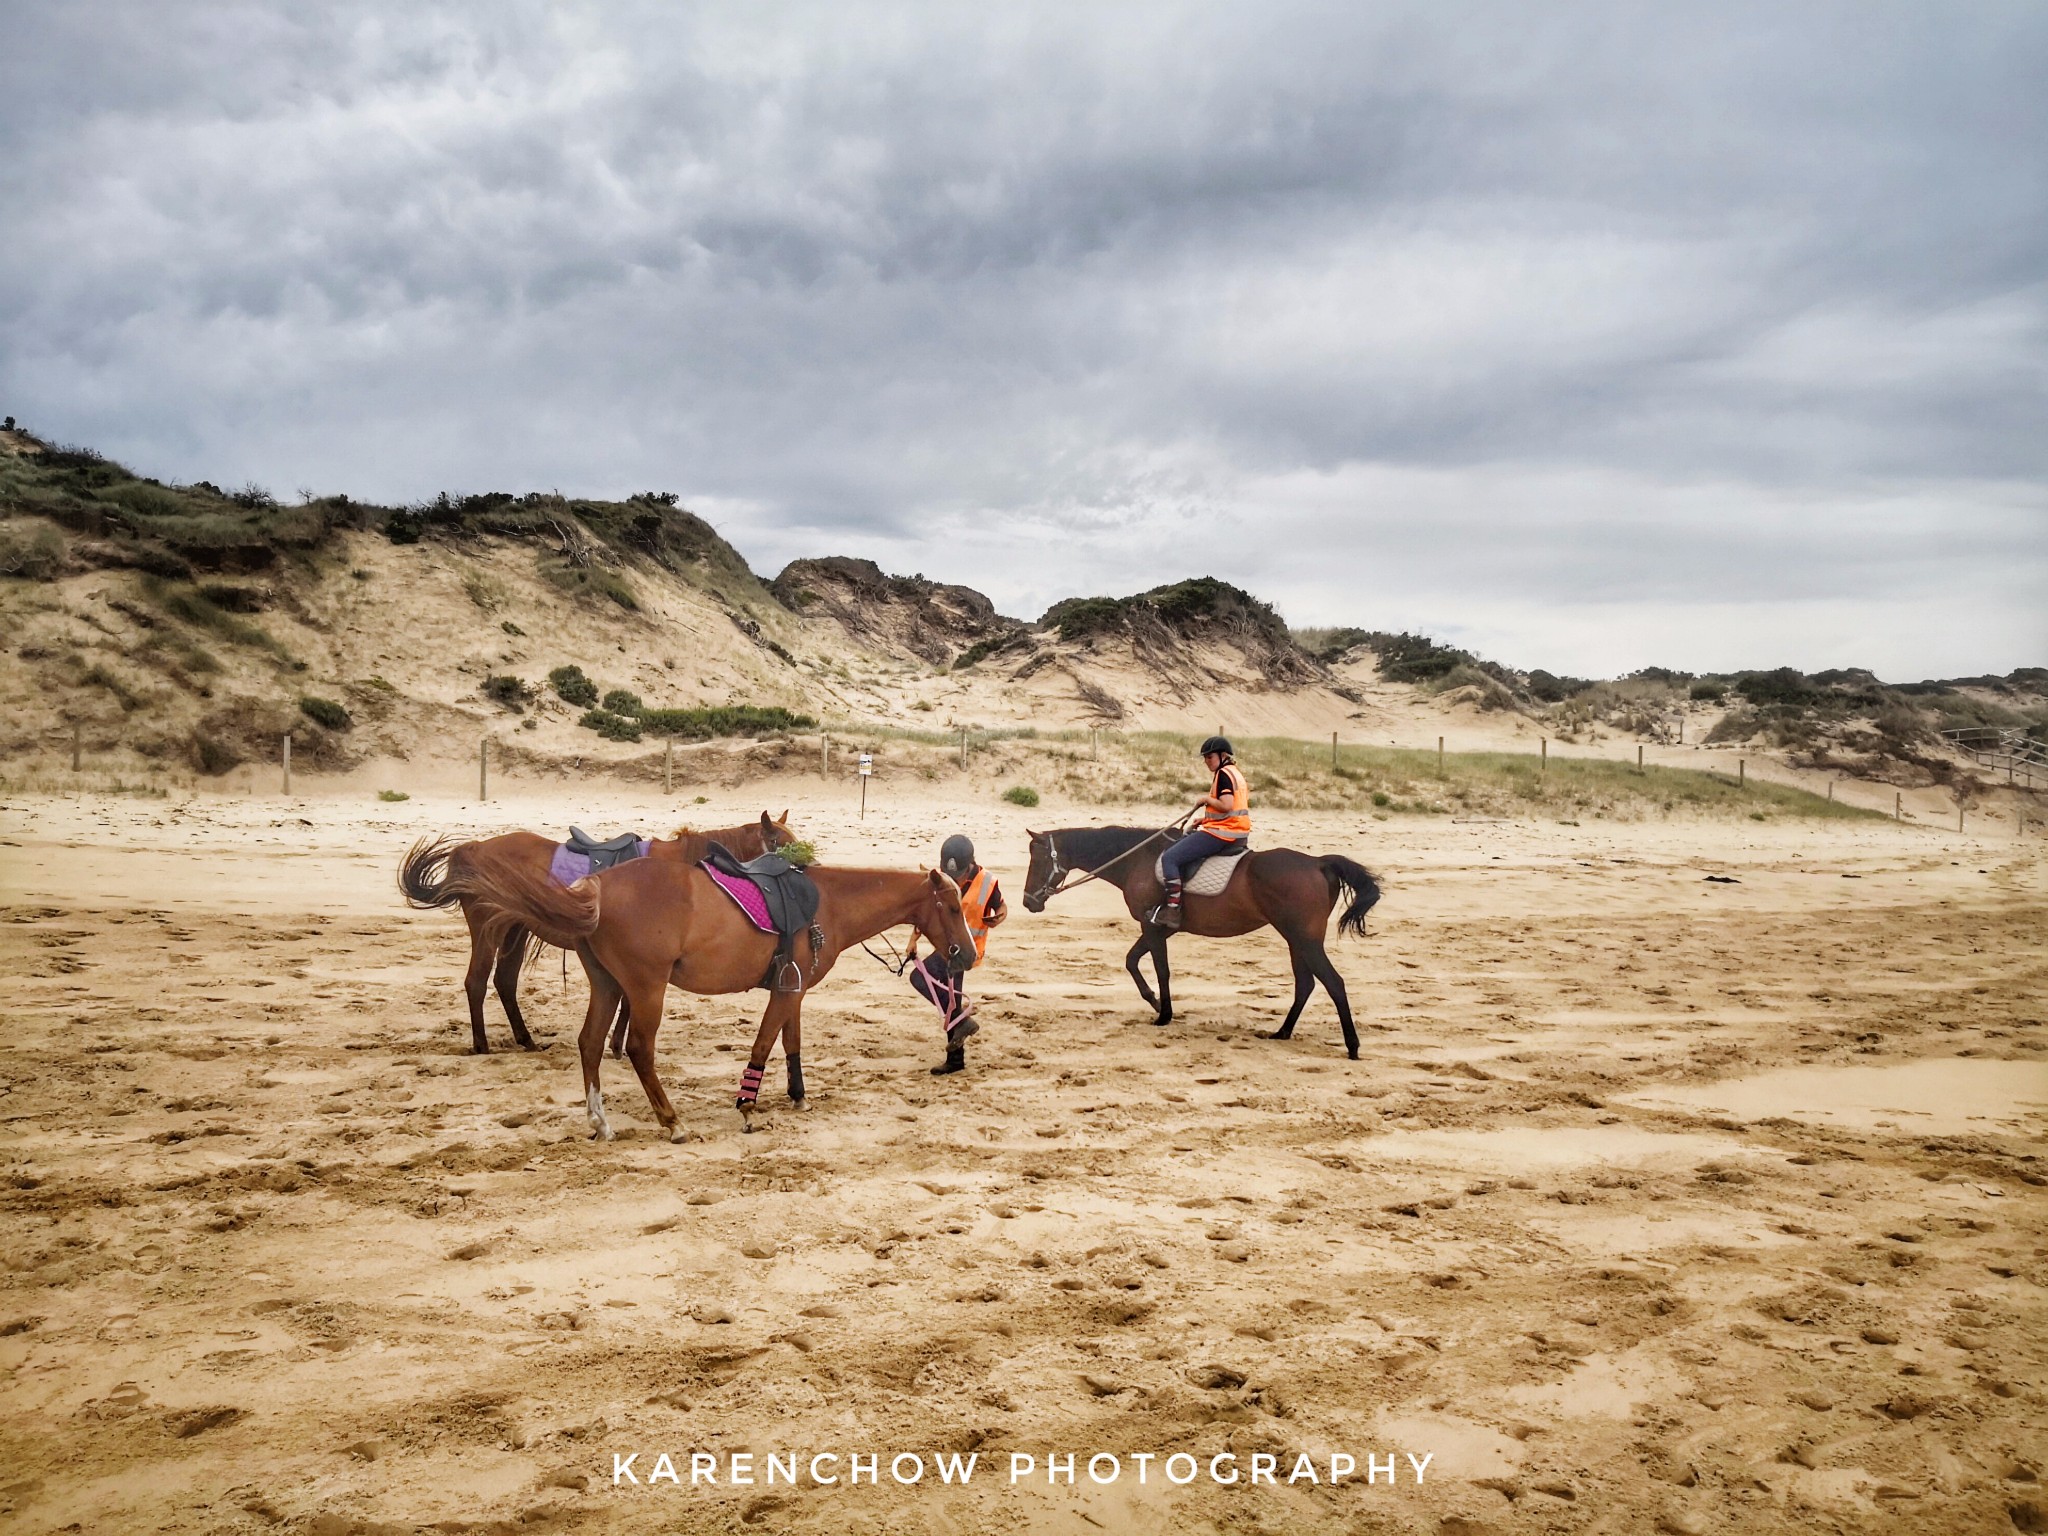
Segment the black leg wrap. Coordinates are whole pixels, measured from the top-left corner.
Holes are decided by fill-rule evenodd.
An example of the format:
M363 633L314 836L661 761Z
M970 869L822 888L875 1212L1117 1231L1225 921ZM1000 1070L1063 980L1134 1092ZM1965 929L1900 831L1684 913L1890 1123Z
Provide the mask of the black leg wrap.
M799 1055L790 1055L786 1057L787 1065L788 1095L792 1101L801 1101L807 1096Z

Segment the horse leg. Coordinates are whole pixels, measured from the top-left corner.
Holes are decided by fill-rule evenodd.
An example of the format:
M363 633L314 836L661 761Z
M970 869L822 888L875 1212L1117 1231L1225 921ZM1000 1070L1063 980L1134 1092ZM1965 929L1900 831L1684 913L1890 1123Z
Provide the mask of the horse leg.
M615 1060L626 1056L627 1039L630 1022L630 1007L627 1001L622 997L617 1015L611 1030L611 1053Z
M1154 926L1149 929L1154 967L1159 985L1159 996L1154 1024L1162 1027L1171 1021L1173 1014L1170 992L1170 971L1167 955L1167 942L1171 931Z
M483 1055L490 1052L484 1018L484 1008L495 949L490 941L486 927L473 926L471 930L472 947L465 979L465 987L473 1035L473 1054Z
M1290 950L1295 986L1295 991L1292 1006L1281 1026L1271 1032L1268 1038L1283 1040L1291 1039L1298 1020L1313 991L1316 978L1307 948L1302 944L1290 943Z
M772 994L758 1030L735 1103L743 1118L743 1132L750 1133L755 1129L752 1118L756 1108L762 1075L775 1041L792 1009L800 1006L800 994Z
M526 951L528 935L523 927L513 926L500 942L493 979L496 990L507 1015L515 1041L522 1048L530 1051L544 1049L535 1043L524 1020L517 998L518 982Z
M806 1089L801 1066L801 1019L800 1012L793 1012L781 1027L781 1038L787 1069L788 1094L793 1106L799 1109L807 1109Z
M1359 1040L1348 1001L1346 986L1320 942L1315 942L1307 954L1316 980L1320 981L1331 997L1337 1010L1349 1058L1356 1061L1359 1051Z
M579 1035L579 1050L586 1093L586 1110L591 1126L592 1139L612 1140L613 1133L603 1110L599 1082L606 1030L621 994L618 984L608 972L594 963L586 951L580 951L591 988L585 1020Z
M663 975L647 986L637 986L624 998L622 1005L630 1015L631 1025L627 1042L627 1053L658 1120L673 1142L684 1140L678 1116L655 1070L655 1038L660 1026L667 978Z
M1157 1009L1158 1000L1142 972L1139 962L1141 957L1148 951L1152 943L1152 929L1142 926L1140 934L1127 953L1124 965L1135 982L1142 999L1147 1006Z

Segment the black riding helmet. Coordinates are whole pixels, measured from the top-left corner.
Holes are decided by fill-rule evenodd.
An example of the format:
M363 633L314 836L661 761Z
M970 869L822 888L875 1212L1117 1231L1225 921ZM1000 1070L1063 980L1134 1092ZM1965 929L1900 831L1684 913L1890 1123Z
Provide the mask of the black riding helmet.
M1229 757L1234 756L1232 745L1227 738L1220 736L1212 736L1203 742L1199 755L1205 757L1213 753Z
M956 834L946 838L941 850L941 871L958 882L975 863L974 847L970 839L964 835Z

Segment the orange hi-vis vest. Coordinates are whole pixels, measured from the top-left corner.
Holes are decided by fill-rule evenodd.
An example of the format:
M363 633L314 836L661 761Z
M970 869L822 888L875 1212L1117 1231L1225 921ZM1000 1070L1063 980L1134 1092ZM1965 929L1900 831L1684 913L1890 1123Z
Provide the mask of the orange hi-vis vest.
M1225 840L1247 839L1251 829L1248 782L1235 763L1225 763L1218 769L1211 797L1220 799L1226 792L1232 795L1236 810L1228 814L1206 811L1198 827L1200 831Z
M975 944L977 966L984 959L988 933L985 918L988 903L995 891L996 883L993 874L984 866L961 892L961 903L964 917Z

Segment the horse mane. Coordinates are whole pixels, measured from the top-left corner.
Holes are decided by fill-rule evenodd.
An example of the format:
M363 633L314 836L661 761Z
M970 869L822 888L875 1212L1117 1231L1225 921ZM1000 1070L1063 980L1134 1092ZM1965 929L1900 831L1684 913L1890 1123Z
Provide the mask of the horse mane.
M1099 867L1103 862L1129 852L1144 840L1157 838L1163 850L1169 839L1159 837L1162 828L1149 827L1109 826L1062 829L1049 835L1056 837L1063 862L1069 868L1090 869Z

